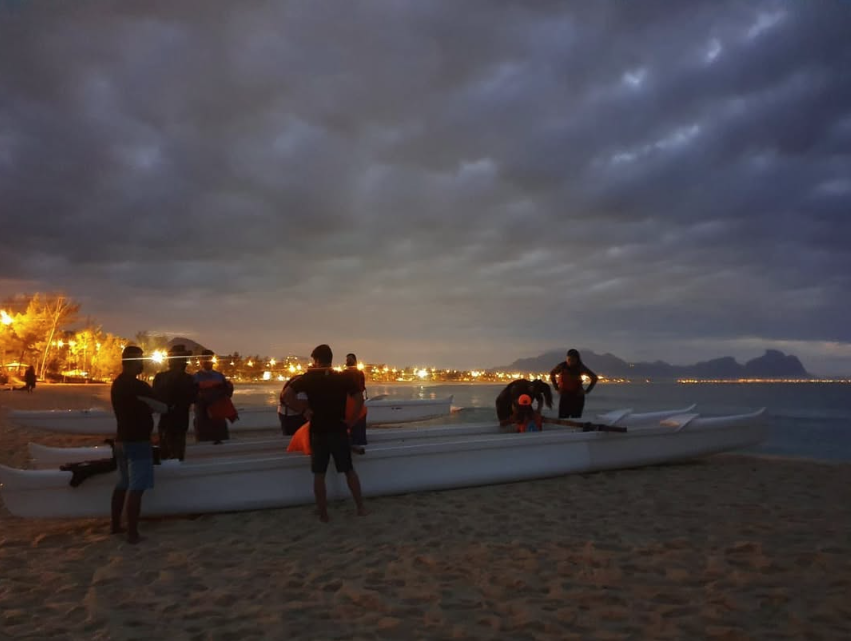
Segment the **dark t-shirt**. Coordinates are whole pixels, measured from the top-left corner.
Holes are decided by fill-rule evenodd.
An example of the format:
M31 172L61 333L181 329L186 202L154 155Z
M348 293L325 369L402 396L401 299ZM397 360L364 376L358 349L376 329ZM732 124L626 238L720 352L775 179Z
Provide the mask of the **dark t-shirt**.
M147 404L137 398L138 396L156 398L151 386L129 374L121 373L114 381L111 388L111 400L117 423L116 440L123 442L138 441L149 441L154 424L151 410Z
M346 432L345 417L347 396L360 394L360 390L356 382L351 378L329 368L315 368L309 370L300 378L292 381L289 387L296 393L305 392L308 398L308 404L313 413L311 420L311 430L317 433L340 432Z
M361 391L365 391L365 376L363 372L355 367L348 367L342 371L343 375L352 378L356 383Z
M172 409L166 414L161 415L160 422L160 428L171 427L188 430L189 422L189 410L197 395L197 389L193 376L182 369L175 368L156 374L153 383L153 389L158 399L165 403Z

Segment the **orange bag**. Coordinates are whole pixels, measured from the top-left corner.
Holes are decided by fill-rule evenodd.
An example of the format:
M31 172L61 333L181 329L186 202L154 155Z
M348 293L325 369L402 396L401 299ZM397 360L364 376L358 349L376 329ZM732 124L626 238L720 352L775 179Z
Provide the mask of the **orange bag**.
M291 438L290 442L287 448L287 452L303 452L309 456L312 452L310 445L310 422L307 422L299 428Z
M367 416L367 408L365 404L362 407L359 414L355 415L354 410L354 398L351 396L347 396L345 415L347 423L353 423Z

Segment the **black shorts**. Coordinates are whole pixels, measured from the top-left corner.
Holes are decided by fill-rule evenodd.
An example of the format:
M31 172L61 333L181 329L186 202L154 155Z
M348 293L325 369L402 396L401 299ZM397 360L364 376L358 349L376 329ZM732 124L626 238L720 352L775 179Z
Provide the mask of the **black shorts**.
M310 436L310 442L312 451L311 462L311 469L314 474L326 474L330 458L333 457L335 466L338 473L346 473L353 470L350 441L347 432L316 433L311 429Z
M560 397L559 406L559 419L581 418L584 409L585 401L585 396L576 394L562 393Z

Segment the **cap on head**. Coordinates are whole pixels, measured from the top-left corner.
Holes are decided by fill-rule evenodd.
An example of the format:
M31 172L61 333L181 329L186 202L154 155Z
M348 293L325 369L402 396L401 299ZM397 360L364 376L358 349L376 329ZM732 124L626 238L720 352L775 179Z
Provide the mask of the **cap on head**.
M141 359L143 355L143 351L142 348L134 345L129 345L124 348L122 355L122 361L135 361Z
M311 353L311 358L315 359L319 363L323 365L330 365L333 360L333 354L329 345L325 344L321 344L314 349Z
M214 356L215 352L209 349L205 349L201 352L201 356L208 357Z
M527 394L523 394L518 397L518 404L521 406L528 406L532 405L532 398Z

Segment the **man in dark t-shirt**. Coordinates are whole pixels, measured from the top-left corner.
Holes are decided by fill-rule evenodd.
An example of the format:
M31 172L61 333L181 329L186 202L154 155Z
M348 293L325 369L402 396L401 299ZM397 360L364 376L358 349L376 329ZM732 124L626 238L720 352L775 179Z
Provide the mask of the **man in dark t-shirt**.
M357 508L358 515L365 515L366 511L363 503L359 478L353 467L348 430L351 426L346 421L346 409L347 397L352 399L354 415L358 415L363 404L363 394L355 381L332 369L333 354L329 346L324 344L315 348L312 353L313 365L305 374L291 383L284 392L284 400L287 406L304 412L310 423L311 469L314 475L314 492L320 521L329 522L325 477L329 461L332 456L338 473L344 473ZM307 395L307 401L298 399L299 392Z
M187 357L191 355L182 344L172 345L168 352L168 367L166 371L157 373L153 381L153 389L159 399L168 406L168 412L160 415L158 428L161 459L172 459L185 460L186 438L189 426L189 413L197 394L197 388L193 376L186 371Z
M151 446L151 433L153 429L152 411L164 412L168 407L156 400L153 390L147 383L136 378L143 370L143 350L136 346L127 346L122 353L122 371L114 381L111 388L111 400L116 419L116 434L114 452L120 478L113 491L111 503L111 530L113 534L124 532L120 524L126 501L127 525L127 542L134 544L140 541L138 526L143 491L153 488L153 462Z
M350 439L353 447L363 452L363 446L367 445L366 426L367 428L367 410L364 402L363 408L356 417L350 417L354 422L350 431ZM346 354L346 368L342 373L355 381L361 391L365 400L366 398L365 374L358 368L357 356L353 353Z

